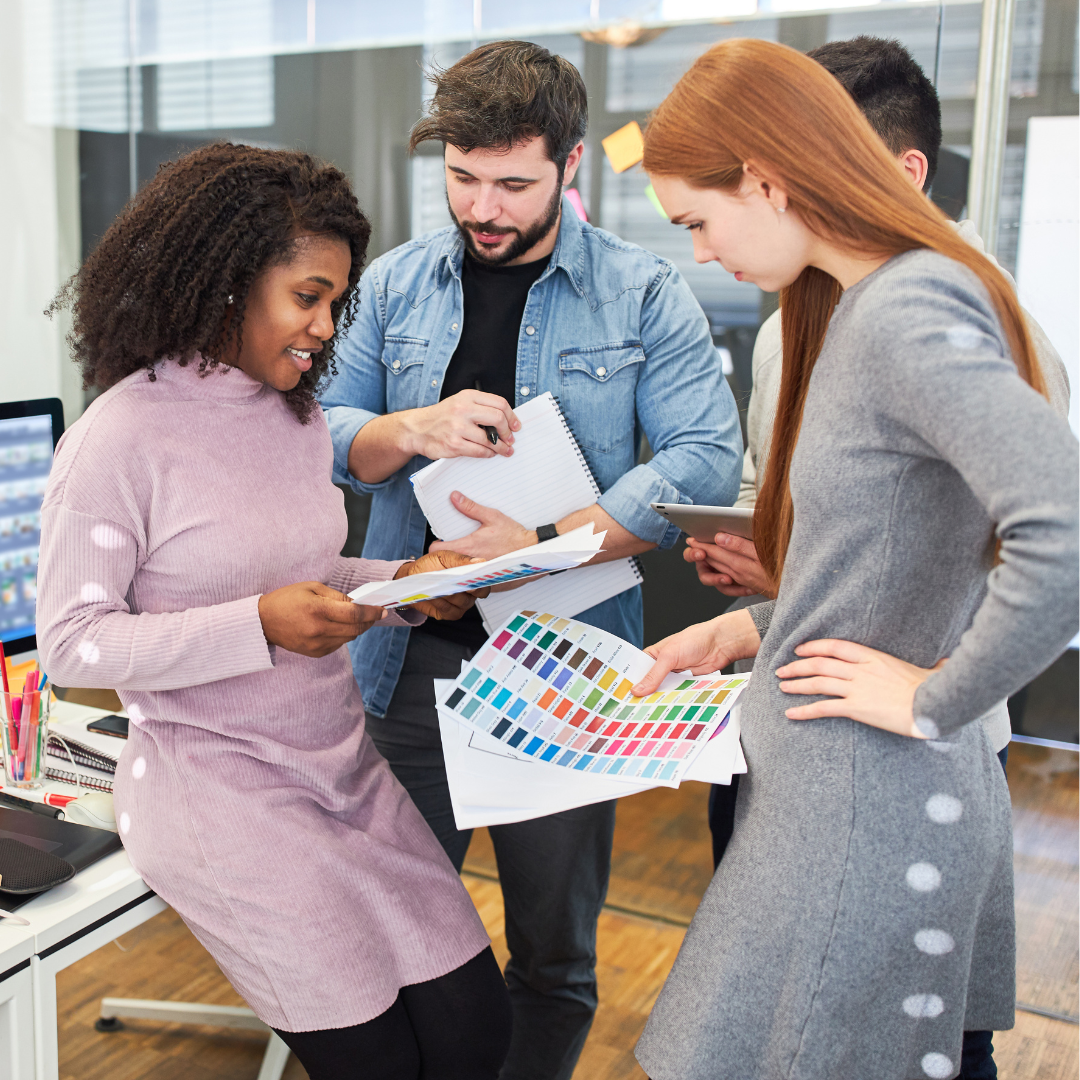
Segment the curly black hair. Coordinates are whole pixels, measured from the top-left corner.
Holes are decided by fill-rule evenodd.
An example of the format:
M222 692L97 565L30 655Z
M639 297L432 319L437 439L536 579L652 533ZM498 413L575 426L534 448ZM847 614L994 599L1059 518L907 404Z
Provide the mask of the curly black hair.
M83 264L50 305L47 315L70 306L74 318L68 342L82 373L84 387L106 389L141 368L154 380L154 365L169 357L185 365L198 355L200 375L215 367L224 351L240 348L246 300L253 281L264 269L290 260L298 236L323 233L346 241L352 254L348 288L332 307L336 331L285 399L298 420L306 424L316 411L319 383L329 373L336 373L333 342L351 323L355 309L355 287L361 275L371 229L343 172L302 152L266 149L223 142L203 147L160 167L155 177L130 201ZM224 318L231 301L233 318Z

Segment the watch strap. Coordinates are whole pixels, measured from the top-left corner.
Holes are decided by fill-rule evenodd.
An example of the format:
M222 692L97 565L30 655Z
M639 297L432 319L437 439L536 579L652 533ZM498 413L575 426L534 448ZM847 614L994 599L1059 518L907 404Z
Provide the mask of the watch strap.
M546 542L558 536L557 527L553 524L547 524L536 527L538 542Z

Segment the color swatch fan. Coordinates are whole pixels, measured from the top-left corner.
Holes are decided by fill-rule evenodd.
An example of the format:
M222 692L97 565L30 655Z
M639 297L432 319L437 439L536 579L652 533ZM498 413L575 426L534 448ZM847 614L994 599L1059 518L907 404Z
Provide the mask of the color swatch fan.
M555 767L589 776L616 778L636 786L677 786L713 737L726 726L733 705L749 680L749 675L668 676L657 692L645 698L633 698L631 688L653 665L651 657L619 638L581 622L525 610L508 619L454 681L436 696L441 710L542 767Z

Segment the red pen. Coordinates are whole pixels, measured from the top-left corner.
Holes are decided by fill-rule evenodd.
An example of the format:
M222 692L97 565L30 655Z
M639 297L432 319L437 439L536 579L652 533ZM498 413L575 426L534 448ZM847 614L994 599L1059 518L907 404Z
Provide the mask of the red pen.
M63 808L76 799L78 796L50 792L45 795L44 800L46 804L54 807Z
M0 677L2 677L3 692L6 694L10 693L10 688L7 669L7 663L3 643L0 641Z

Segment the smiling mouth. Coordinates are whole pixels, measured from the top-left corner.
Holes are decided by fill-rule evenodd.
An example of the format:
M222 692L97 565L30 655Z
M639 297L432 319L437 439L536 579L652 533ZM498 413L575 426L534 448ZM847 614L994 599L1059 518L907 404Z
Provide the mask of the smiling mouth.
M285 351L293 357L294 362L301 371L305 372L310 369L312 362L311 358L312 354L322 350L300 350L290 347L286 347Z

